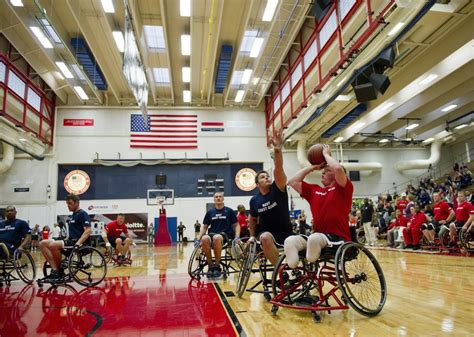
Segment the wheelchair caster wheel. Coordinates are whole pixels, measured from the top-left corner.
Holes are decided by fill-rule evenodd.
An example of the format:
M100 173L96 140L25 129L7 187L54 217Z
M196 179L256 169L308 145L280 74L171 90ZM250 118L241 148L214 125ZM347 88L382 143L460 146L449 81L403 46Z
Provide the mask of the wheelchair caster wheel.
M313 320L316 322L314 323L321 323L322 319L321 315L318 313L314 311L312 312L313 316Z
M268 302L271 300L271 295L267 292L265 292L264 295L265 300Z
M276 316L277 313L279 308L278 307L277 305L273 305L271 309L271 312L273 316Z

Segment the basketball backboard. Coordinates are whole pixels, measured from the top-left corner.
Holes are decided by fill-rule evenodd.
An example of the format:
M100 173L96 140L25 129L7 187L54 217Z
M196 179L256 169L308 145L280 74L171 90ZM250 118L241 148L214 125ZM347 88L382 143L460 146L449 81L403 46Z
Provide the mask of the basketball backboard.
M160 201L163 201L162 205L173 205L174 203L174 189L148 189L147 192L147 205L151 206L158 205Z

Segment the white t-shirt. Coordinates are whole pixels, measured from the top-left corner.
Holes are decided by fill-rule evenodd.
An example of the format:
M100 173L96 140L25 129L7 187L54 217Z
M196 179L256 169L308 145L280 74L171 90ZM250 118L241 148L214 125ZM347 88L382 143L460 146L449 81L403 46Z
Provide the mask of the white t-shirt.
M60 236L60 230L59 226L54 227L53 225L53 229L52 227L49 237L50 238L59 238Z

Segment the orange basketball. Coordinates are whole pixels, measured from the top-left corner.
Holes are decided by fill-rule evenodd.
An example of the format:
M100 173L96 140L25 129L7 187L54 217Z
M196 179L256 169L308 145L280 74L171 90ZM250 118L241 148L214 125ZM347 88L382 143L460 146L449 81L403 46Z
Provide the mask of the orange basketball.
M313 144L315 145L311 146L307 153L307 157L309 162L313 165L319 165L325 162L325 158L323 154L323 145L321 144Z

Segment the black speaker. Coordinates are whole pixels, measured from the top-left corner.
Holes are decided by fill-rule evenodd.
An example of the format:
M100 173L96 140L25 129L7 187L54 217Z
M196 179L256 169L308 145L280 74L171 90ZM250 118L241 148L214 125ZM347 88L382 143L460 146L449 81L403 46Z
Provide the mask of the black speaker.
M390 68L393 67L395 59L395 52L393 48L388 48L390 49L385 50L373 64L375 71L379 73L383 73L386 69L390 67Z
M316 0L313 4L313 5L310 11L310 14L315 17L318 22L320 22L324 17L333 3L335 1L333 0Z
M377 97L377 93L375 88L373 84L371 83L364 83L362 84L356 84L354 87L354 92L356 96L357 101L361 103L376 99Z
M167 176L163 174L160 174L155 176L156 180L156 185L161 186L165 186L167 183Z
M387 90L391 83L388 77L388 76L382 74L372 73L369 78L370 81L376 89L377 90L382 94L384 94L386 90Z

